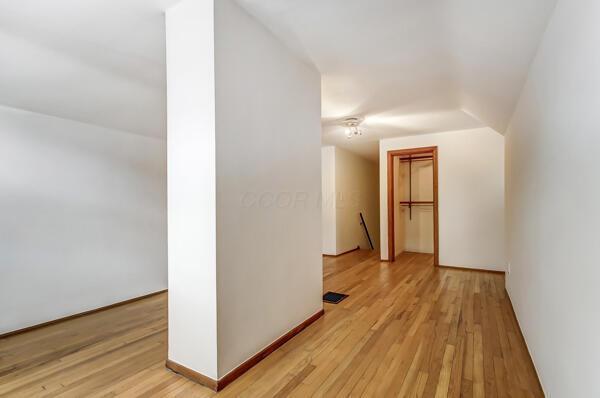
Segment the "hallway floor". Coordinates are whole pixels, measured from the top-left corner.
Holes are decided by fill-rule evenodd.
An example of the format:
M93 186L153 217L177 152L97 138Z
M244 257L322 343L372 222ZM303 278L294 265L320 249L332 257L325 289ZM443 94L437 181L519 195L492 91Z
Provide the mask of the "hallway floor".
M337 305L325 304L325 315L218 394L176 375L165 368L167 327L165 294L0 340L0 396L21 397L192 397L229 396L265 397L352 396L382 397L401 396L434 397L532 397L543 397L504 288L504 278L501 274L433 268L431 254L402 254L394 264L379 262L377 252L357 251L340 257L324 259L324 289L346 293L351 296Z

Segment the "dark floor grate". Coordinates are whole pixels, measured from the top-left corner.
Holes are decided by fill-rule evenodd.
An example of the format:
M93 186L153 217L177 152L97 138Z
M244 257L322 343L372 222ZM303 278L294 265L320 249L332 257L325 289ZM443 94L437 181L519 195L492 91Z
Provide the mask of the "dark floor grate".
M349 295L329 291L323 295L323 301L328 303L337 304L346 298Z

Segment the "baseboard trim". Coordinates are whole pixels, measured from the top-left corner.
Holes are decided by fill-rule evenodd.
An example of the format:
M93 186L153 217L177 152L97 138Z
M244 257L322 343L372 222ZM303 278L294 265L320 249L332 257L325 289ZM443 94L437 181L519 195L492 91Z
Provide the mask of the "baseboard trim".
M164 289L159 291L115 303L109 305L86 311L38 324L5 333L0 335L0 339L2 339L31 331L37 329L63 322L84 316L103 311L144 299L167 292L168 289Z
M507 289L505 288L505 292L512 314L517 324L520 337L526 348L528 356L531 366L534 370L537 382L540 389L545 397L545 394L539 375L532 358L531 353L528 346L524 336L517 316L515 310L514 312L514 307Z
M167 358L165 365L168 369L172 371L185 377L190 380L209 388L214 391L220 391L218 381L202 374L186 367L171 360Z
M257 364L273 352L317 320L324 315L324 310L322 309L279 338L262 350L250 358L218 380L213 379L170 360L166 360L166 367L175 372L189 379L207 387L215 391L219 391L223 389Z
M465 271L469 271L480 272L489 273L500 274L504 275L505 271L490 270L477 268L460 267L456 266L441 265L437 265L437 267L447 269L451 269Z
M357 248L351 249L349 250L336 255L324 254L323 253L323 257L339 257L352 252L356 251L360 249L360 246L355 247Z
M437 258L434 253L417 252L409 251L402 251L401 253L397 253L394 257L398 257L402 254L410 254L414 255L425 254L429 254L434 256L434 262ZM380 257L380 262L394 263L397 260L384 259ZM434 266L438 267L439 265L434 263Z

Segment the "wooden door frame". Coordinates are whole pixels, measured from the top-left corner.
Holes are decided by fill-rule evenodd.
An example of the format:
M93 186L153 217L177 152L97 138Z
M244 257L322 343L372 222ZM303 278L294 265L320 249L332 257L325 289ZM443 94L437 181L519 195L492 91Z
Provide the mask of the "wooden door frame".
M434 229L434 265L439 267L439 223L438 200L438 146L425 147L396 150L387 151L387 196L388 232L388 261L392 262L395 261L395 240L394 217L394 158L401 156L423 154L427 154L431 153L433 158L433 199L434 203L433 207Z

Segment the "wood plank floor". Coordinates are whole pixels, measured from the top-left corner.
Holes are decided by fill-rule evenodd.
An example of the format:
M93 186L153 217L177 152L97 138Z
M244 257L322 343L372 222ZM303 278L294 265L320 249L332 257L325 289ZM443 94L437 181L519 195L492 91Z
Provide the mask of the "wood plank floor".
M496 274L434 268L430 254L403 254L392 264L379 262L376 252L358 251L341 257L324 259L324 289L348 293L350 297L338 305L326 304L324 316L225 389L217 394L165 369L167 323L165 294L0 340L0 396L21 397L195 397L303 397L316 396L339 397L389 397L400 396L423 397L543 397L505 292L503 276Z

